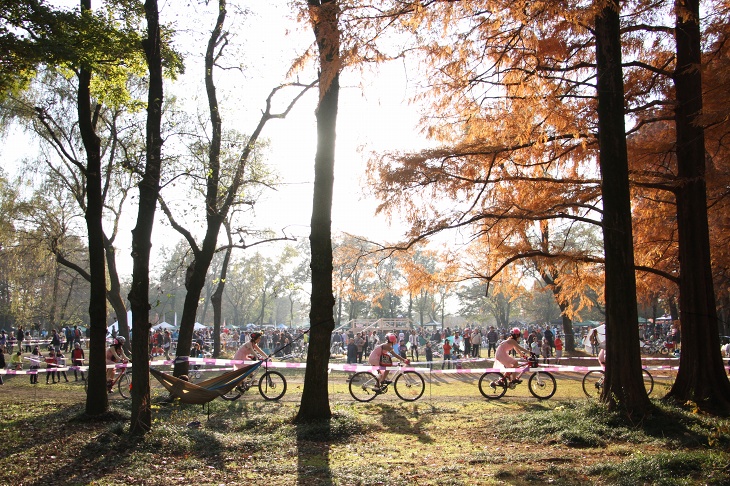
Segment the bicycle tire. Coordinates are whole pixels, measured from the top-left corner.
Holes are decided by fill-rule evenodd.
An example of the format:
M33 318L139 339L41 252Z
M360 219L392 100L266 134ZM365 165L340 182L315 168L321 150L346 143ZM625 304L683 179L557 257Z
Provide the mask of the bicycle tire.
M599 398L601 394L603 386L602 385L604 376L604 372L599 370L594 370L586 373L583 378L582 385L584 393L590 398Z
M126 399L131 399L131 394L132 382L130 373L124 372L119 378L117 382L118 389L121 396Z
M414 371L403 371L396 379L393 385L396 395L403 400L410 402L418 400L423 394L425 390L425 380L420 374Z
M647 392L647 396L651 395L652 392L654 387L654 381L652 376L647 369L642 369L642 373L644 384L644 386Z
M528 388L531 394L537 399L544 400L551 398L555 394L557 387L556 381L554 377L551 373L544 371L537 371L530 376L528 383Z
M378 381L376 376L370 372L363 371L353 374L349 381L349 390L352 397L359 402L370 402L379 394L373 389L378 387Z
M481 394L488 399L498 399L505 395L507 389L506 380L503 374L498 372L486 372L480 377L478 385Z
M287 385L286 380L282 374L276 371L267 371L260 378L258 386L261 396L266 400L271 401L278 400L286 393Z

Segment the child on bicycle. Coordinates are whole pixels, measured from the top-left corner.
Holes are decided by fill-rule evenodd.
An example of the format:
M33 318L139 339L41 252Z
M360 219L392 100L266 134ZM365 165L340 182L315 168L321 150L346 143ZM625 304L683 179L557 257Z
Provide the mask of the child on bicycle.
M523 357L527 357L529 351L518 344L520 338L522 334L519 328L513 328L508 338L503 341L497 348L495 354L495 359L494 364L496 368L516 368L520 365L517 359L509 355L509 351L518 351ZM520 378L524 371L519 371L514 377L512 372L504 372L505 379L515 384L521 383ZM501 386L507 383L500 383Z
M260 355L263 360L267 355L258 345L263 335L259 332L252 332L248 341L240 347L234 355L233 360L237 360L241 361L248 360L258 360ZM238 369L244 365L239 364L234 364L234 368Z
M124 351L123 347L126 341L126 339L122 336L117 336L107 350L106 355L106 365L115 365L119 363L127 363L128 359ZM113 385L116 372L116 367L107 367L106 374L107 372L107 389L110 394L113 390Z
M391 332L385 335L385 342L376 346L375 346L368 359L369 364L373 366L388 367L393 366L392 357L406 364L410 364L409 360L403 358L395 353L393 349L393 345L397 340L397 336ZM380 386L390 384L387 378L389 370L377 370L378 374L378 381Z

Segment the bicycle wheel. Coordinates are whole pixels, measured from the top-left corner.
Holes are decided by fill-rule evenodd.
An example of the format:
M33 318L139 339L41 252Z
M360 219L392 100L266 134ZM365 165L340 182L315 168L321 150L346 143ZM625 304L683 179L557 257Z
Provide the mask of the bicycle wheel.
M528 382L528 386L529 390L534 397L542 400L551 398L555 393L557 388L556 381L551 373L544 371L538 371L533 373Z
M236 400L240 398L243 392L240 389L240 385L236 386L232 390L225 394L221 395L221 398L225 400L232 401Z
M480 377L478 385L480 391L483 396L488 399L499 399L506 393L507 389L506 380L503 374L496 372L487 372Z
M131 373L124 372L120 377L117 383L118 385L118 389L120 394L123 398L128 399L131 397L131 386L132 388Z
M603 386L604 372L599 370L590 371L584 375L582 384L584 393L590 398L599 398L601 394Z
M276 371L266 371L261 377L258 385L261 396L266 400L278 400L285 394L287 387L286 381L283 375Z
M654 381L652 375L646 369L642 369L642 373L643 377L644 385L648 396L652 393L654 385Z
M414 371L403 371L396 379L393 385L396 395L404 401L416 401L422 396L425 390L425 382L422 376L418 373Z
M378 394L375 390L379 386L377 378L372 372L357 372L349 379L349 389L350 393L355 400L362 402L368 402L374 399Z

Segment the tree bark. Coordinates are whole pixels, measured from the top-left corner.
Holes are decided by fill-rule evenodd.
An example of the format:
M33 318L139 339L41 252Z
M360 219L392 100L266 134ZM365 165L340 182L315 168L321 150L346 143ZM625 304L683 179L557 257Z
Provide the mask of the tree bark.
M650 409L650 403L643 384L639 345L638 324L628 168L628 160L624 120L624 91L621 62L621 48L619 28L619 4L617 0L610 0L595 18L597 74L598 78L598 97L599 161L602 182L603 226L605 261L606 339L606 365L605 386L600 399L612 409L619 409L629 415L641 417Z
M335 155L336 128L339 94L339 45L338 2L334 0L309 0L308 4L316 41L319 49L320 74L319 79L320 98L316 116L317 122L317 150L315 158L315 174L310 238L312 287L310 317L310 339L303 391L299 411L294 421L299 423L330 419L332 415L328 395L328 366L330 351L330 337L334 327L333 261L332 257L331 218Z
M677 101L675 115L677 145L678 183L676 192L680 271L680 286L679 307L681 323L681 348L679 369L675 382L667 396L680 402L693 401L702 409L722 414L730 413L730 386L719 349L718 320L712 275L706 193L704 128L694 120L702 111L701 51L698 0L677 0L675 4L676 20L675 34L676 38L677 61L674 77Z
M88 235L90 277L89 311L90 326L88 391L85 412L90 415L98 415L107 411L108 403L105 382L106 296L106 280L104 254L102 219L103 206L101 168L101 154L100 141L95 131L95 123L90 91L91 71L88 67L82 66L79 71L78 109L79 129L86 154L86 168L85 172L87 204L85 215ZM91 10L91 0L81 0L81 10Z
M161 153L162 146L161 127L163 92L161 45L158 4L156 0L146 0L144 5L147 22L147 37L143 42L150 77L148 94L146 132L146 163L145 170L139 185L139 201L137 221L132 233L132 248L133 266L132 285L129 296L133 318L132 353L134 363L132 374L132 399L130 433L140 435L150 430L152 421L150 399L149 362L149 336L151 328L149 317L150 306L149 301L149 267L151 247L151 238L160 187Z

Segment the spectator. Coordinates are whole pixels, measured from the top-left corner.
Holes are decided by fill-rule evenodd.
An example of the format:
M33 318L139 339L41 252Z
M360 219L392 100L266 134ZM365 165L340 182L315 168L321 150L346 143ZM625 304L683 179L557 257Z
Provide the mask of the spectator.
M399 346L399 353L400 357L404 360L407 360L407 353L408 349L405 340L401 340Z
M6 366L5 353L4 346L0 346L0 369L4 370ZM0 385L4 384L2 374L0 374Z
M359 332L354 339L354 343L356 347L356 363L362 363L365 343L365 339L363 337L362 332ZM348 350L348 356L349 354L349 349ZM348 346L349 347L349 343Z
M493 325L492 327L491 325L490 330L487 334L488 352L488 358L492 357L491 356L491 352L494 351L496 355L496 348L498 340L498 335Z
M554 338L555 354L556 360L558 360L562 358L563 347L563 343L561 339L559 334Z
M69 382L67 375L65 370L59 372L58 368L66 366L65 357L60 350L56 354L56 359L57 369L56 374L59 384L61 381L61 375L65 380L65 382Z
M54 351L59 351L60 349L61 344L60 339L58 332L54 329L52 329L52 334L50 346Z
M414 329L409 336L409 340L411 356L411 359L414 359L414 355L416 361L418 361L419 355L418 344L419 346L419 337Z
M32 351L31 344L32 337L30 331L26 331L24 336L25 348L25 352L29 353Z
M24 337L24 333L23 328L19 326L16 332L16 338L18 346L18 351L22 352L23 348L22 349L22 344Z
M355 338L348 338L347 351L347 364L357 364L358 356L358 348L355 342Z
M74 348L71 353L71 357L73 366L79 367L84 365L85 355L83 350L79 342L74 342ZM81 380L85 382L84 372L80 370L74 369L75 381L78 381L78 373L82 374L81 375Z
M448 360L448 368L451 369L451 354L452 348L451 344L448 339L444 339L443 348L443 361L441 370L442 369L443 370Z
M425 345L425 357L426 361L428 364L429 369L433 369L433 353L430 340L429 342L428 340Z
M36 372L30 374L30 384L38 384L38 379L37 370L38 370L43 359L40 348L37 344L33 350L29 359L30 361L30 365L29 369Z
M46 365L46 384L49 384L49 380L53 379L51 380L54 385L56 382L56 366L57 368L56 362L55 351L52 347L49 352L45 359Z
M19 351L14 355L12 356L11 361L11 366L13 370L23 370L22 353L23 352Z
M552 350L549 342L547 338L543 336L541 348L541 353L543 357L543 363L547 364Z
M554 336L552 331L548 328L546 328L543 334L543 338L548 340L548 343L551 349L555 347L554 344Z
M472 332L470 337L471 345L471 356L474 358L480 358L480 353L482 338L481 332L479 328L475 328Z

